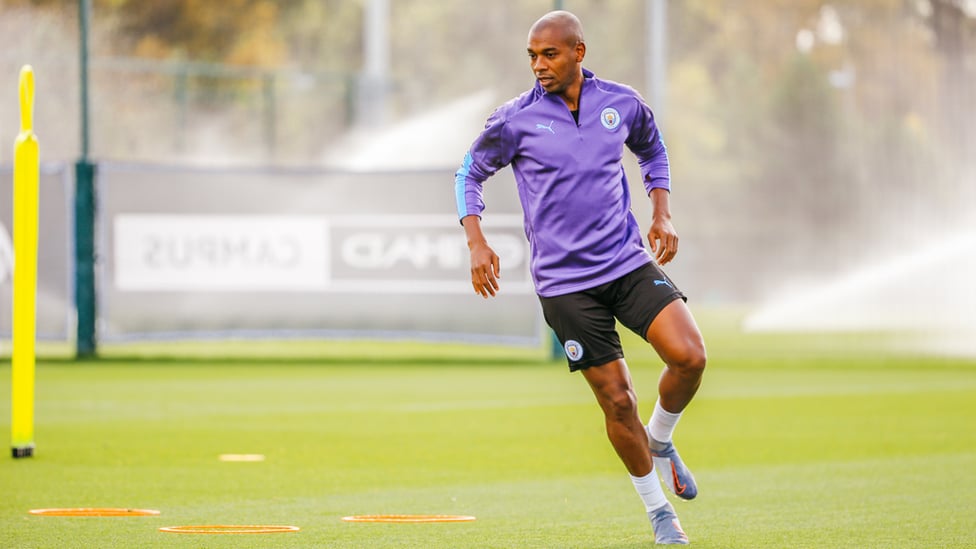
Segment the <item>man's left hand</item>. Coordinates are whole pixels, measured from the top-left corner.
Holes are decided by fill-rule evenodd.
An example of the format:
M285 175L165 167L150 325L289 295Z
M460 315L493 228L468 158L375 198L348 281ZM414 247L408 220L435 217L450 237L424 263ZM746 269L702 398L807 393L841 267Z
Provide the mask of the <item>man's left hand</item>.
M678 249L678 236L672 224L669 219L660 218L656 218L653 222L647 235L652 254L659 265L664 265L671 261L677 253Z

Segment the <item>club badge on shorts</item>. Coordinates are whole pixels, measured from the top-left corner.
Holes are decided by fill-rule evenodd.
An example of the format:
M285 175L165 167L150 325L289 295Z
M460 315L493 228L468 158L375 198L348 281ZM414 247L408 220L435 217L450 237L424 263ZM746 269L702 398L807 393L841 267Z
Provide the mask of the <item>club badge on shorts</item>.
M600 117L602 125L608 130L614 130L620 125L621 119L619 112L615 109L611 107L607 107L602 110Z
M583 348L581 344L574 340L567 340L564 345L564 349L567 356L570 360L574 361L578 361L583 355Z

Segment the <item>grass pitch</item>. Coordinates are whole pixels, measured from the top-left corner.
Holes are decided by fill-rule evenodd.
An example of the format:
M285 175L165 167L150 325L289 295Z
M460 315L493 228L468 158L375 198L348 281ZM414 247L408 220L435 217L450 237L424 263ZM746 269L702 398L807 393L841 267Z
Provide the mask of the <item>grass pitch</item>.
M102 361L41 360L37 369L35 458L0 460L0 547L520 547L626 548L653 545L650 527L634 489L605 437L602 416L585 382L559 362L547 361L544 351L394 343L291 343L245 344L215 348L182 345L172 357L173 346L107 350ZM793 547L976 547L976 361L924 357L888 351L882 337L740 335L728 321L703 323L711 359L703 388L679 424L675 440L699 481L700 498L675 505L694 546L722 548ZM625 344L645 419L650 412L660 365L649 349L631 337ZM158 532L164 525L268 524L300 526L301 532L254 535L189 535ZM365 524L340 521L347 514L474 514L476 522L451 524ZM47 517L28 515L30 509L52 507L121 507L158 509L160 516L116 518ZM9 434L9 360L0 370L0 430ZM265 455L261 462L222 462L217 457L228 453Z

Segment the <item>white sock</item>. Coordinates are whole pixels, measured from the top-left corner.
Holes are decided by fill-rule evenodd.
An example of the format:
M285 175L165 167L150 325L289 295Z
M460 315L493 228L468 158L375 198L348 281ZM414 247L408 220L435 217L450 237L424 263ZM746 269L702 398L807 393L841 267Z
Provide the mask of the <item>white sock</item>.
M650 473L642 477L637 477L629 475L638 493L644 504L647 511L652 511L658 509L666 504L667 500L662 488L661 483L653 469Z
M653 440L664 443L671 442L673 433L677 423L681 416L681 412L675 413L669 412L663 409L660 404L660 398L655 405L654 410L648 424L649 433Z

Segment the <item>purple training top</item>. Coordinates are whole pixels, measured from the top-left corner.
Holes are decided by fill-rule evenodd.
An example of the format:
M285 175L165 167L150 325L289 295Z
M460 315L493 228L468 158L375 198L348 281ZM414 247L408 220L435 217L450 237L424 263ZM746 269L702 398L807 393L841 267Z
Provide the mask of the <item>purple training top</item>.
M499 107L489 118L484 130L472 145L456 175L456 194L459 218L483 213L483 183L505 165L512 165L524 214L525 232L531 247L531 272L537 293L545 298L592 288L613 280L653 260L643 244L640 228L632 212L630 194L622 163L624 144L636 155L647 192L654 188L670 189L670 172L667 153L650 109L636 91L625 85L596 78L591 71L584 70L577 123L562 98L546 93L538 83L533 88Z

